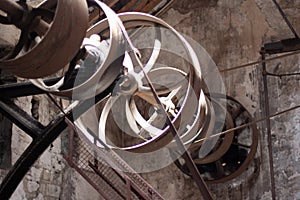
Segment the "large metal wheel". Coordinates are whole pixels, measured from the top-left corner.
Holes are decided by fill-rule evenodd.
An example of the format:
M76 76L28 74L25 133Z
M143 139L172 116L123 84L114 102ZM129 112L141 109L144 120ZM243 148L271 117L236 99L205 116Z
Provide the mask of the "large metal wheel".
M202 80L199 63L195 56L193 50L185 39L171 27L161 20L153 16L142 13L124 13L118 15L127 31L132 42L139 51L141 59L143 63L143 70L131 57L135 52L128 50L126 51L124 61L124 69L111 94L106 100L75 122L77 125L90 141L101 147L98 143L96 137L101 140L112 149L126 150L127 151L145 153L155 151L168 145L174 146L173 137L169 130L164 113L167 112L177 129L184 144L189 145L201 132L202 122L207 114L207 100L202 89ZM167 39L163 33L168 30L177 40L186 54L186 59L178 59L179 55L174 52L168 52L165 48L164 44ZM154 98L144 73L146 73L155 88L160 100L164 106L165 111L161 111ZM95 127L91 130L92 125L88 123L89 119L88 114L98 119L99 126ZM160 59L167 58L167 54L173 59L171 63L160 63ZM104 25L100 23L94 26L94 34L99 32L97 26ZM180 64L176 63L176 59L180 60ZM138 43L140 38L144 43ZM115 128L113 135L111 128ZM151 40L147 45L147 39Z
M19 40L11 52L10 52L0 60L0 68L8 71L17 76L25 78L41 78L52 74L62 69L65 65L71 61L78 51L85 35L88 24L88 12L86 2L81 0L65 0L45 1L36 8L32 8L25 3L21 4L21 5L9 0L3 0L0 4L1 8L6 12L7 17L1 16L2 23L15 25L21 32Z
M69 69L59 81L52 85L48 85L41 79L34 79L30 81L43 90L62 97L72 98L74 100L80 100L92 97L104 91L108 86L112 84L120 73L122 68L122 63L124 56L124 40L117 16L107 5L99 1L95 1L88 6L97 6L102 9L107 17L107 19L96 24L89 28L87 31L80 50L76 57L73 58L69 65Z
M198 169L206 182L214 183L226 182L242 174L247 168L252 160L254 160L255 155L258 144L258 131L256 125L254 124L247 127L229 132L219 137L218 141L209 154L203 158L199 158L199 150L201 147L201 139L194 141L189 150ZM251 115L241 103L231 97L225 97L221 95L214 95L212 100L216 102L221 102L226 98L226 107L221 108L227 111L225 123L221 131L219 128L214 134L251 122L253 119ZM179 169L191 177L191 175L186 166L184 160L180 158L175 163ZM215 104L215 106L219 106L222 104Z

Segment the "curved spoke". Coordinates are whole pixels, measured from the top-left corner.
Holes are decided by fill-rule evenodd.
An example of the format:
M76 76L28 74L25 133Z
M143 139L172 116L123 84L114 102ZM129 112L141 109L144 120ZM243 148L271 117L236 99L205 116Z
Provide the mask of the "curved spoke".
M199 70L199 61L194 57L195 53L186 40L177 32L164 22L147 14L125 13L117 15L121 20L117 20L122 29L122 34L128 43L128 49L124 48L123 51L122 67L118 72L117 80L112 93L101 112L99 124L99 137L106 142L110 137L114 138L117 136L112 133L122 134L125 132L131 136L138 137L140 141L125 141L119 146L111 147L118 149L126 150L134 152L149 152L161 149L167 145L175 146L175 141L167 125L166 120L165 111L170 116L173 123L185 144L189 144L200 134L199 129L200 122L206 114L205 97L201 87L201 74ZM162 28L169 29L177 39L182 48L184 54L192 54L186 58L179 58L178 62L174 62L160 64L160 54L162 53L163 41L161 40ZM142 46L133 46L131 40L140 35L142 28L152 28L156 28L156 32L149 32L149 38L140 38L143 39L150 39L150 44L142 44ZM88 36L95 34L108 35L108 20L103 20L93 26L89 31ZM158 99L162 104L162 108L157 109L157 102L153 94L151 86L152 83L158 94ZM173 56L177 56L173 51L164 50L163 53ZM109 120L112 120L112 124L116 123L118 127L108 127ZM109 72L103 76L97 76L98 80L104 78L110 74ZM117 140L130 139L135 139L131 137L116 138ZM138 29L130 35L126 33ZM112 113L113 118L109 117L109 113ZM140 55L136 56L138 51ZM137 62L139 65L135 66Z
M113 118L115 122L121 130L127 134L132 136L137 137L140 130L139 129L135 121L130 109L129 104L129 98L131 98L127 95L118 95L112 97L112 105L111 110Z
M154 137L163 133L163 130L160 129L155 127L155 126L150 125L139 112L134 101L131 101L130 106L130 108L132 112L133 116L138 124L142 127L142 129L146 130L152 137Z
M150 70L154 67L159 55L161 47L161 42L157 39L155 39L154 44L153 50L151 55L148 61L144 67L144 71L145 72L140 71L142 72L139 72L138 77L139 75L140 79L144 78L144 72L147 73L151 71Z
M0 15L0 23L2 24L6 24L6 25L10 24L10 22L7 17Z
M28 28L27 28L23 30L22 31L20 37L17 44L16 45L12 52L11 52L5 57L2 59L5 60L15 58L21 51L22 49L25 45L29 39L28 36Z
M194 155L193 159L195 163L200 169L204 171L203 175L205 180L212 183L221 183L232 179L243 173L249 166L250 162L254 159L258 144L258 131L256 125L251 125L248 129L241 131L228 132L225 136L218 141L221 143L214 147L209 154L203 158L199 157L202 155L195 156L199 149L203 148L201 142L193 143L190 149L192 155ZM236 120L239 120L243 124L253 120L249 112L245 108L245 107L236 100L231 97L227 96L222 96L217 94L213 96L212 102L221 102L226 99L227 108L226 121L225 126L226 124L225 130L227 130L237 126ZM178 167L185 173L190 176L189 171L183 170L185 163ZM211 166L217 167L212 171L210 170ZM233 116L237 116L239 118L233 118ZM245 113L242 116L241 113Z
M215 162L216 168L217 172L216 170L217 177L223 177L225 174L224 170L223 163L222 164L220 160L219 160Z
M99 139L105 143L107 143L106 140L106 133L105 128L106 130L106 124L109 112L112 106L112 100L110 97L105 104L105 105L101 113L100 119L99 120L98 131L98 135Z

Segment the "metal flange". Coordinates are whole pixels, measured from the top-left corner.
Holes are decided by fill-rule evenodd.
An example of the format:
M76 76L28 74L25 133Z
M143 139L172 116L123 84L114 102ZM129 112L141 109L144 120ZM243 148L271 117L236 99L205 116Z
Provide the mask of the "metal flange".
M82 48L85 48L86 54L72 61L76 66L72 73L77 73L77 74L70 87L64 88L65 82L68 81L64 77L56 83L52 85L46 85L42 79L35 79L30 81L43 90L62 97L72 98L73 100L86 99L95 96L105 90L108 86L112 84L120 73L125 50L124 49L124 39L117 19L117 15L105 4L95 0L96 5L100 7L107 16L107 20L101 21L89 28L85 34L85 38L82 44ZM105 40L101 32L107 32L106 38ZM85 76L83 80L81 76Z
M23 10L26 15L24 20L30 20L25 27L21 30L21 35L20 40L14 50L18 49L13 56L5 57L0 62L0 68L8 71L19 77L28 78L41 78L52 74L62 69L65 65L69 63L76 54L81 44L86 32L88 21L88 11L86 2L81 0L57 0L53 19L49 19L49 14L52 15L47 7L49 4L47 0L37 7L30 10ZM33 28L36 23L43 24L49 29L38 32L40 25L37 25ZM25 48L29 43L31 43L30 48ZM34 39L28 38L34 35Z
M113 149L116 149L142 153L155 151L173 142L173 136L170 134L168 126L165 126L165 121L160 121L159 109L146 118L137 107L137 103L134 99L139 98L150 105L155 107L155 103L150 90L147 86L142 73L127 67L128 72L124 72L132 75L138 84L136 91L132 91L132 95L126 93L131 90L122 91L121 86L128 85L136 85L136 83L129 84L123 82L121 75L121 82L116 83L115 91L119 91L119 97L114 96L114 92L107 100L102 110L98 116L99 122L98 133L92 133L86 129L83 118L75 123L88 138L98 137ZM178 106L178 109L172 117L174 125L180 130L182 138L187 145L193 141L200 133L198 130L205 115L206 101L204 94L201 87L202 83L202 79L200 69L199 62L196 58L195 53L187 41L176 31L170 26L163 21L153 16L147 14L133 12L135 13L123 13L118 15L126 29L130 28L147 27L147 26L154 27L158 26L170 30L181 43L188 55L189 66L186 71L172 67L153 67L157 56L156 54L160 52L154 42L153 49L150 59L146 61L144 69L148 75L155 83L157 79L163 80L163 83L156 85L158 94L161 94L160 101L169 100L175 95L178 103L174 103L174 107ZM108 124L112 124L111 119L107 117L114 109L114 104L119 104L115 118L117 118L123 113L126 119L122 120L123 126L129 127L130 130L128 134L141 141L135 144L127 146L123 146L113 145L107 137L106 129ZM166 77L170 77L174 76L181 77L168 82ZM169 109L172 105L165 102L165 106L171 116L172 115ZM99 27L95 26L94 33L99 33ZM158 122L163 124L161 128L154 127L155 125L159 127ZM180 79L186 82L179 82ZM187 105L196 105L191 107Z
M248 167L251 161L254 160L258 144L258 131L256 125L252 124L245 128L236 130L234 132L234 137L224 135L206 158L199 159L197 156L199 148L191 148L190 150L192 155L194 155L193 159L199 171L202 175L205 181L212 183L219 183L228 181L235 178L243 173ZM214 101L221 101L226 100L227 114L226 121L223 132L234 125L234 127L251 122L253 119L251 115L244 106L232 97L214 94ZM176 166L187 175L192 176L181 158L175 161ZM219 150L221 149L228 149L224 152ZM197 145L202 142L194 141ZM232 135L232 131L231 131L226 134ZM231 137L228 139L225 137ZM228 145L230 141L230 146Z

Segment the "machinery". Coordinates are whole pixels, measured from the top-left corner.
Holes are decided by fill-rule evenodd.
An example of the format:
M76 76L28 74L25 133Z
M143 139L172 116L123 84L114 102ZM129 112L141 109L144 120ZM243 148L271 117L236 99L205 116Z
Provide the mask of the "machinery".
M95 0L66 0L46 1L34 8L23 1L0 0L0 9L6 14L0 15L0 24L13 25L20 30L20 36L16 45L8 48L0 59L0 69L27 80L29 82L0 85L1 100L0 111L34 139L1 184L0 199L6 199L10 196L26 172L38 157L68 125L93 148L101 154L102 150L112 151L121 156L153 154L158 160L160 152L167 150L170 160L164 166L174 162L181 171L195 179L204 197L212 199L205 182L223 182L234 178L243 173L255 156L258 140L258 131L252 117L245 107L233 98L220 93L211 93L201 70L201 56L197 54L192 44L172 27L162 20L152 15L139 12L125 12L117 14L105 3ZM62 99L68 106L57 105L61 111L53 122L45 127L31 117L27 115L9 99L33 94L46 94L51 97L55 96ZM251 124L241 129L234 129L247 122ZM133 171L141 171L133 166ZM135 163L128 163L131 167Z

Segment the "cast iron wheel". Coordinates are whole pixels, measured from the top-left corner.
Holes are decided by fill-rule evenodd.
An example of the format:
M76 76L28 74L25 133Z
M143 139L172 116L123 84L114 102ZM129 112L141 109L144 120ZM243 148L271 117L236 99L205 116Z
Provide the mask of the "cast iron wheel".
M239 129L234 131L234 136L231 142L230 146L226 152L220 152L218 151L218 147L222 147L222 140L224 143L226 135L220 137L221 144L220 142L217 147L213 149L209 156L214 155L212 162L207 162L204 157L201 159L197 158L197 154L200 148L193 148L191 154L194 155L193 159L199 171L202 175L205 181L212 183L219 183L228 181L235 178L240 175L246 170L250 163L254 159L258 143L258 131L256 126L257 125L253 124L245 128ZM253 118L243 105L233 98L232 97L215 94L213 96L214 101L224 101L226 98L226 108L229 115L226 119L225 127L224 125L223 130L224 131L231 127L229 120L233 119L233 124L235 128L239 126L253 121ZM189 171L182 158L175 161L176 166L187 175L191 176ZM196 143L202 144L198 141L193 141ZM215 152L218 152L216 156ZM230 132L226 134L231 134Z
M19 40L14 49L1 59L0 64L0 68L8 71L17 76L25 78L41 78L52 74L62 69L66 64L70 62L77 53L80 47L88 26L88 15L87 2L80 0L67 0L45 1L40 4L37 8L33 8L26 4L25 2L18 4L13 1L3 0L0 4L1 10L6 11L7 16L6 20L1 20L7 24L11 24L16 26L21 32Z

